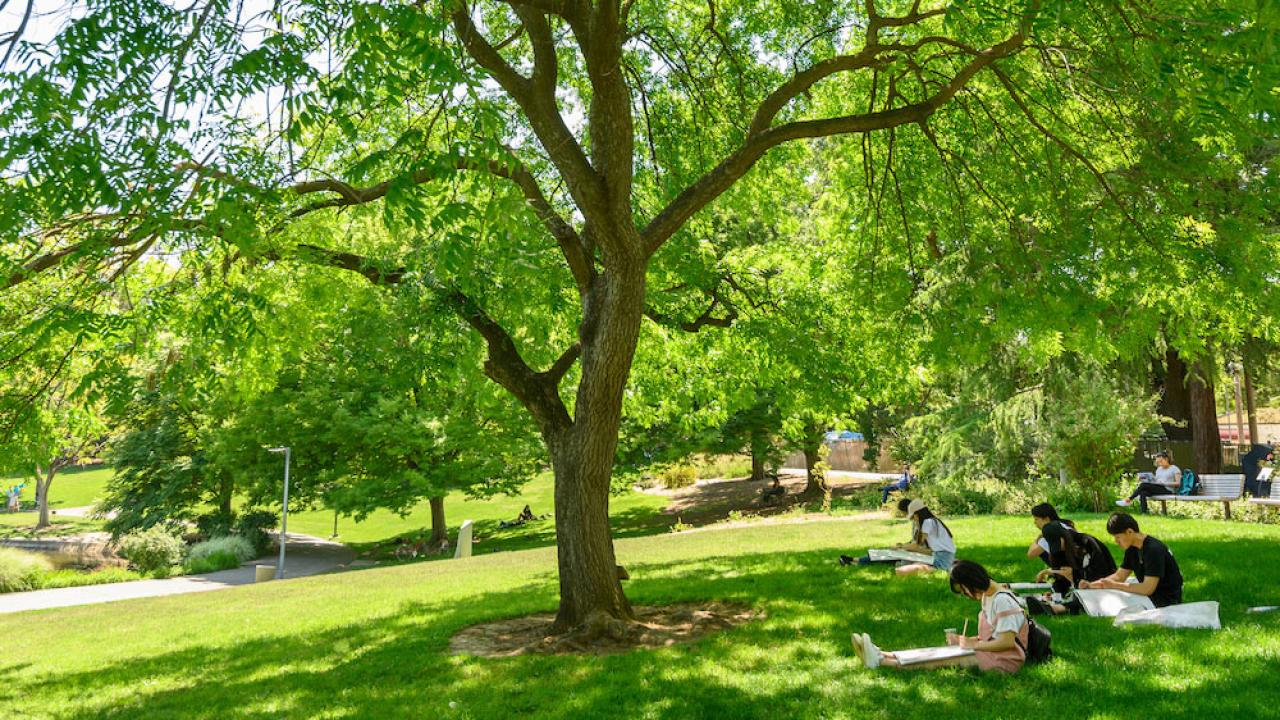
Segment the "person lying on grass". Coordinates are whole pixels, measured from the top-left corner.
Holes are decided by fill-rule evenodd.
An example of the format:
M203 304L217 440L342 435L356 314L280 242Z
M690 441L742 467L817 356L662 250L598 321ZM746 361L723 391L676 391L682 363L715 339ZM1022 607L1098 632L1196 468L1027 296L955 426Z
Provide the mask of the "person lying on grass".
M1027 618L1014 595L992 579L984 567L972 561L958 560L950 572L951 591L980 602L978 635L973 637L948 633L948 645L972 649L974 654L944 658L907 665L901 664L894 652L882 652L865 633L854 633L851 638L855 652L867 668L896 667L902 669L932 669L950 667L975 667L985 671L1016 672L1024 665L1029 632Z
M1155 607L1163 607L1182 603L1183 578L1176 560L1166 544L1151 536L1141 533L1136 519L1127 513L1113 513L1107 521L1107 530L1125 553L1120 567L1117 571L1099 580L1079 583L1082 589L1111 589L1148 596ZM1139 580L1136 584L1126 582L1131 573Z
M1059 522L1048 522L1042 528L1042 536L1050 550L1045 559L1050 566L1036 575L1036 582L1052 581L1054 592L1066 596L1078 583L1103 579L1114 573L1117 567L1110 553L1097 538L1077 531ZM1052 602L1050 597L1042 598L1027 597L1027 606L1031 614L1081 614L1084 609L1078 598L1072 597L1061 603Z
M908 504L907 513L913 524L913 542L896 546L900 549L933 555L932 564L912 563L898 567L895 572L900 575L906 575L929 572L936 570L950 571L955 558L956 546L952 533L946 525L926 507L923 501L917 499Z

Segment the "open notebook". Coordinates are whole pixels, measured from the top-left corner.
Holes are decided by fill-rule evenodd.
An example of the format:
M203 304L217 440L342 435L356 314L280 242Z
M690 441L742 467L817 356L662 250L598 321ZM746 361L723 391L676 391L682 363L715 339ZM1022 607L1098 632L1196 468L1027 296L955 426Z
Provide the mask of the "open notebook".
M1114 617L1124 610L1130 609L1139 610L1148 610L1154 607L1149 597L1123 591L1106 589L1090 590L1080 589L1075 591L1077 597L1079 597L1088 615L1096 617Z
M933 559L931 555L922 554L898 549L890 549L874 548L867 551L871 562L880 562L904 560L910 562L920 563L928 565L933 563Z
M974 650L967 648L962 648L954 646L943 646L945 647L923 648L896 651L892 652L901 665L911 665L938 660L965 656L974 654Z

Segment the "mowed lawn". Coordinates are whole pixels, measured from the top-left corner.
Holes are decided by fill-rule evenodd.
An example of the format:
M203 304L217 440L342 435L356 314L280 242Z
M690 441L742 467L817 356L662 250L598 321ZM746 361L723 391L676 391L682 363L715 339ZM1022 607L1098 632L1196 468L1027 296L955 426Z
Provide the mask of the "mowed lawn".
M457 530L465 520L473 520L478 542L473 549L479 553L543 546L554 543L554 491L552 473L542 473L521 488L518 494L474 499L455 492L445 498L445 512L451 538L456 538ZM419 531L429 532L431 523L430 502L423 500L404 516L385 510L376 511L360 521L347 517L338 518L338 541L359 547ZM670 500L664 497L629 490L610 498L610 511L617 537L627 537L665 531L676 519L660 513ZM318 510L290 513L288 530L327 538L333 533L334 515L332 511ZM547 519L531 522L519 527L499 530L500 522L514 520L527 504L536 516L546 515Z
M102 522L90 518L58 516L58 509L91 506L103 496L106 485L113 473L111 468L99 465L90 467L65 470L56 475L50 491L51 522L54 526L42 534L49 535L63 535L100 529ZM39 515L33 510L16 513L0 512L0 537L29 535L28 529L36 524ZM30 503L34 508L35 493L34 482L27 480L21 496L24 507ZM10 486L23 482L22 478L6 477L0 479L0 490L7 490Z
M522 657L498 660L450 656L449 636L473 623L555 608L554 548L485 555L466 560L411 564L184 596L0 616L0 709L16 718L768 718L1004 718L1054 714L1083 718L1273 717L1280 706L1280 615L1244 615L1246 606L1280 603L1280 527L1181 519L1151 519L1145 529L1170 543L1185 572L1187 600L1220 599L1225 629L1220 632L1112 627L1109 620L1080 617L1049 620L1058 659L1010 678L959 670L927 673L863 670L848 647L849 632L866 629L885 649L939 644L943 630L975 615L976 603L951 595L942 576L896 579L889 567L843 568L835 555L903 539L904 521L842 519L802 523L785 522L619 540L619 558L631 571L628 594L638 604L714 599L742 602L767 612L767 619L684 646L604 657ZM962 556L981 560L1003 579L1029 579L1039 567L1023 555L1035 530L1025 517L952 519ZM1101 534L1101 517L1082 518L1083 530Z

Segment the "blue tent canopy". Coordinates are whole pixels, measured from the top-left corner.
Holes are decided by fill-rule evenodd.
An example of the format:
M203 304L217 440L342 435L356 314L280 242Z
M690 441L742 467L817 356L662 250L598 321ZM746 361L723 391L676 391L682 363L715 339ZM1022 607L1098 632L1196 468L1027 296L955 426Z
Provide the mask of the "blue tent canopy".
M830 431L826 433L826 442L830 443L838 441L862 441L866 438L860 433L844 430L842 431Z

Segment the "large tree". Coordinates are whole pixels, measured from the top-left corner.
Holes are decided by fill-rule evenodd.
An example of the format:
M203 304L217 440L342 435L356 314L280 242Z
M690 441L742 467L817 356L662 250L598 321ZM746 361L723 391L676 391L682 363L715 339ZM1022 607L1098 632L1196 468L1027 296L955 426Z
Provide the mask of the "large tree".
M841 134L890 139L863 161L894 166L893 137L935 137L930 127L954 99L982 83L1038 131L1050 134L1020 82L1032 78L1050 85L1100 46L1142 47L1170 34L1219 32L1214 23L1181 25L1140 5L1096 8L1084 3L992 0L872 2L675 3L609 0L450 0L385 6L371 3L278 3L263 17L241 18L237 4L213 0L181 11L160 3L108 0L90 5L43 53L20 53L27 65L4 82L16 99L0 108L0 122L15 131L0 142L0 156L19 179L5 186L0 221L13 249L5 253L4 283L10 288L41 272L111 275L156 249L183 247L230 262L312 262L346 268L380 284L417 283L429 289L487 342L486 373L526 407L548 449L555 472L560 601L555 629L626 633L631 610L618 581L608 519L608 495L624 389L650 295L647 275L689 249L683 229L780 145ZM400 240L363 256L337 213L383 200ZM492 279L531 253L538 236L553 241L562 266L516 289ZM708 298L705 310L678 324L695 329L726 319L714 285L691 293ZM526 318L536 301L571 330ZM1070 145L1072 157L1108 186L1096 163ZM329 223L329 241L317 244L312 223ZM512 193L524 199L525 210L505 217ZM1179 3L1178 11L1203 14L1195 3ZM1110 100L1104 84L1088 90Z

